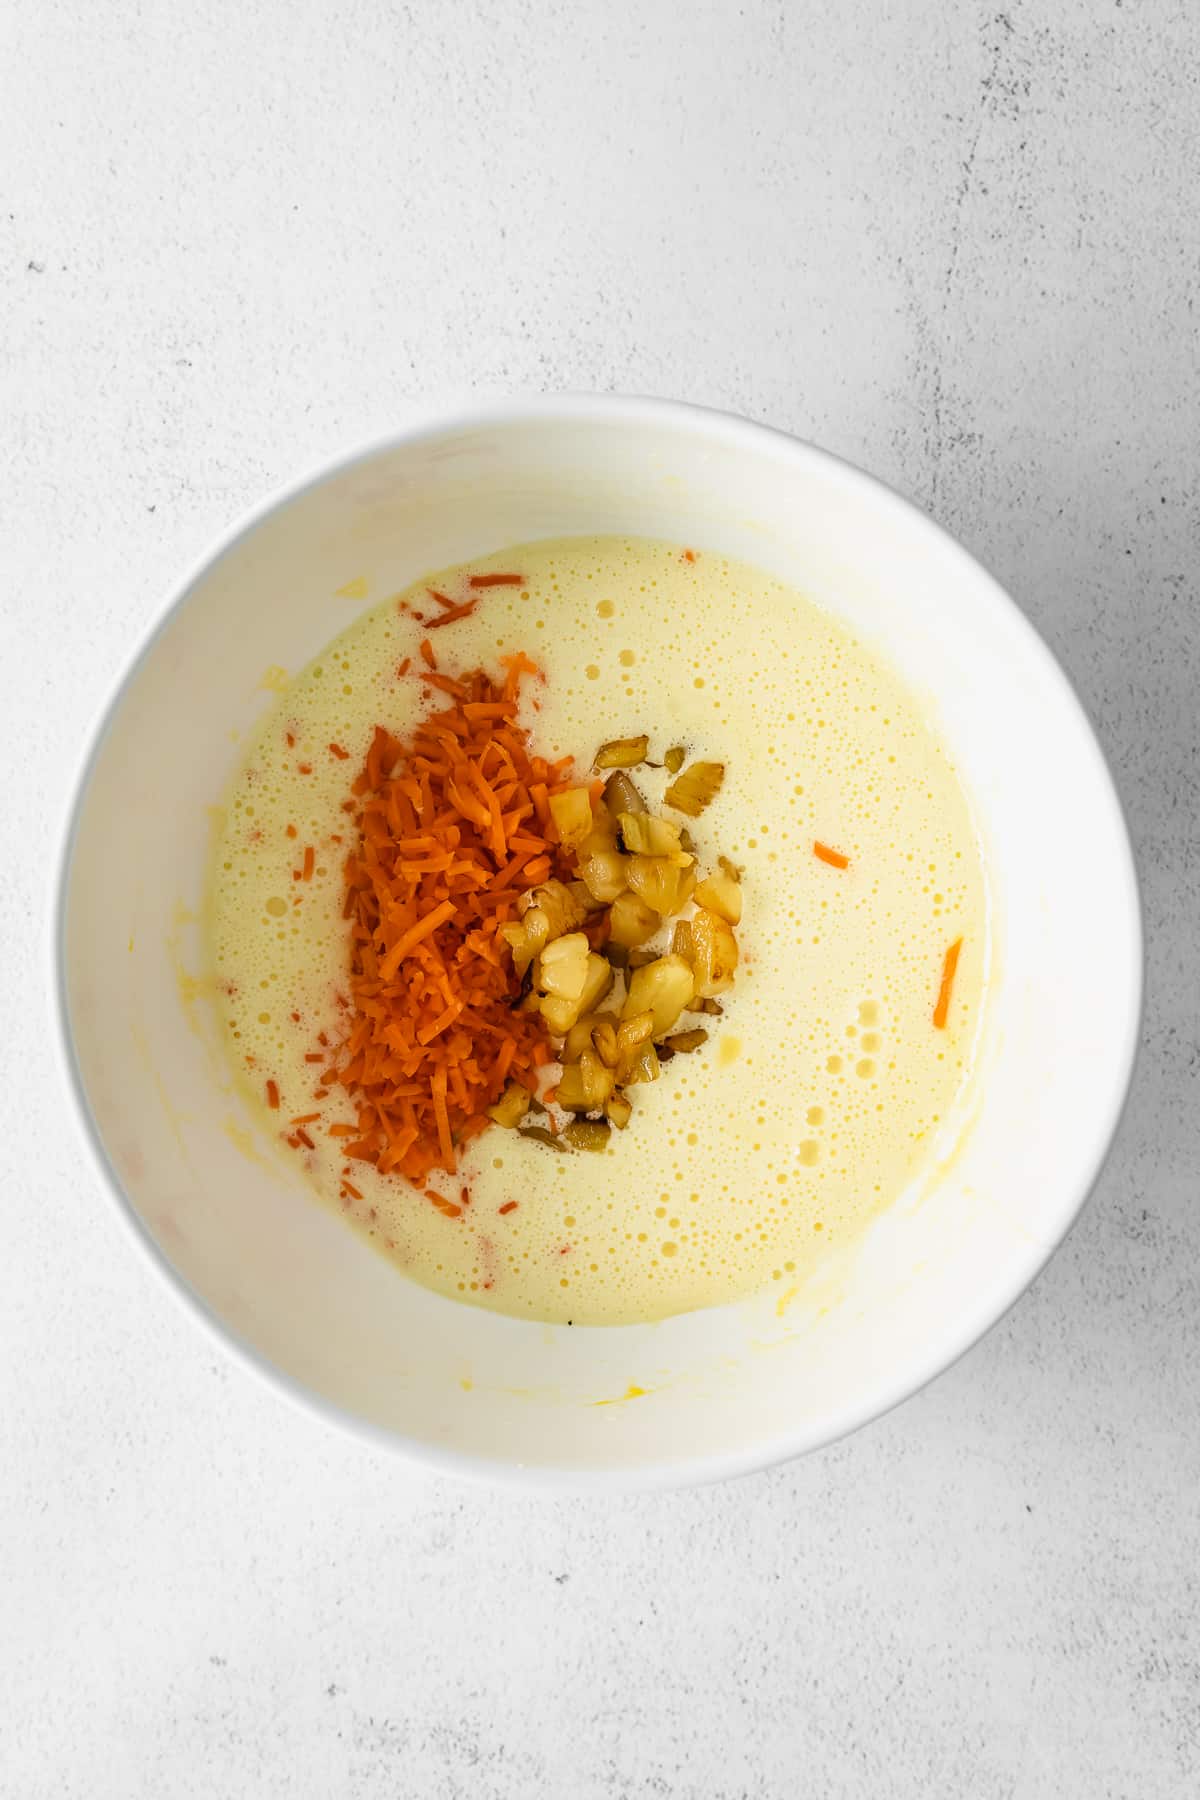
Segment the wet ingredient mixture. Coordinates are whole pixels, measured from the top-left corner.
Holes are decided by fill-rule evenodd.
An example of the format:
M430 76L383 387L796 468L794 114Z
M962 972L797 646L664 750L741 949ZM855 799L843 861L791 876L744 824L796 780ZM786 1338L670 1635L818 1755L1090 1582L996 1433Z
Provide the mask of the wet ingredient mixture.
M791 1293L829 1244L850 1240L921 1169L969 1073L986 959L986 883L965 797L943 752L899 680L831 618L765 574L719 557L659 543L598 539L537 543L434 576L368 610L291 683L262 722L229 791L208 909L223 1028L242 1084L322 1195L410 1275L445 1294L527 1318L617 1324L720 1303L774 1284ZM469 921L423 894L471 885L461 848L420 832L421 763L453 718L486 775L454 786L461 838L490 872ZM484 789L520 756L529 818L491 819ZM408 1082L363 1057L405 1031L430 1057ZM372 833L408 872L365 875ZM397 1018L378 1016L377 993L389 981L402 1000ZM461 969L438 1002L445 944ZM426 984L417 1010L408 991L418 973Z

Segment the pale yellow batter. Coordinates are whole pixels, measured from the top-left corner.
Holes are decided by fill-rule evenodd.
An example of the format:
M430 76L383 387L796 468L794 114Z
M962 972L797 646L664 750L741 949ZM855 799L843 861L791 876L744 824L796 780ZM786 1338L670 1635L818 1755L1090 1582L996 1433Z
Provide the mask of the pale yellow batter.
M917 704L887 667L802 596L747 565L654 542L602 538L533 543L472 564L471 571L520 570L524 587L488 589L476 614L436 633L438 657L450 671L497 666L500 654L524 648L546 672L546 687L525 686L536 748L553 757L573 753L582 772L603 740L648 730L652 755L675 743L727 766L724 789L693 828L702 865L722 851L745 868L739 980L705 1049L667 1064L657 1085L637 1087L634 1119L602 1155L562 1155L492 1127L465 1154L459 1175L473 1196L461 1220L446 1217L403 1182L355 1162L351 1179L363 1199L339 1199L344 1163L326 1126L355 1116L341 1089L316 1102L318 1036L338 1038L335 993L347 973L340 872L352 828L342 805L377 722L402 735L422 711L419 686L395 672L424 634L392 597L364 613L289 685L263 720L231 788L210 896L211 944L231 1058L270 1130L287 1132L290 1118L320 1110L297 1152L315 1187L412 1277L448 1295L526 1318L596 1324L644 1320L731 1300L775 1283L794 1288L830 1243L844 1243L906 1187L928 1154L967 1076L979 1023L987 933L986 881L965 795ZM931 1026L945 948L964 937L947 1030ZM815 838L850 856L843 872L813 856ZM305 844L317 851L312 881L293 879ZM464 590L462 570L429 577L452 595ZM265 1109L266 1080L278 1084L279 1110ZM424 581L409 596L429 612Z

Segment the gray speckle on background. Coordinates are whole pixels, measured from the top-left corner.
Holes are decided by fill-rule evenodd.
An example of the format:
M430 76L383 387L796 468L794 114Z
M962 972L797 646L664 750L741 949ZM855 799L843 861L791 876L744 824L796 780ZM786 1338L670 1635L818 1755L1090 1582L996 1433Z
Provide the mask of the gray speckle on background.
M1197 646L1200 32L1191 0L730 3L366 0L332 6L40 2L0 23L8 90L0 114L0 563L8 852L0 862L5 999L0 1286L0 1793L26 1800L312 1796L606 1800L840 1800L1175 1800L1200 1784L1200 1320ZM843 1445L771 1475L670 1498L537 1500L444 1486L328 1435L219 1360L128 1251L63 1119L43 1002L47 865L84 729L175 576L237 512L285 477L449 390L596 389L672 394L734 409L816 438L932 507L1015 593L1074 677L1115 767L1143 870L1150 950L1144 1055L1120 1143L1084 1219L1034 1290L974 1353L919 1398Z

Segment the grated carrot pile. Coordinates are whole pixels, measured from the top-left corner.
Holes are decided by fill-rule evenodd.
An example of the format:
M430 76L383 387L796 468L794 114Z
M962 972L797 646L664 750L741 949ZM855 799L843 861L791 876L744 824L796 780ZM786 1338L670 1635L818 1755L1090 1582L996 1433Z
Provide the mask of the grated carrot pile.
M521 676L540 673L525 655L503 658L507 673L501 685L480 670L455 679L431 667L419 677L449 697L450 705L426 718L406 743L379 726L354 786L360 840L346 861L344 913L351 931L351 1002L346 1039L324 1080L338 1080L357 1105L357 1136L344 1153L419 1183L434 1169L454 1172L458 1150L488 1125L486 1110L513 1079L533 1091L539 1067L554 1056L539 1018L513 1007L520 988L500 927L516 919L518 899L531 887L555 874L570 879L570 862L550 827L544 797L570 787L570 758L552 764L530 753L527 732L516 720Z

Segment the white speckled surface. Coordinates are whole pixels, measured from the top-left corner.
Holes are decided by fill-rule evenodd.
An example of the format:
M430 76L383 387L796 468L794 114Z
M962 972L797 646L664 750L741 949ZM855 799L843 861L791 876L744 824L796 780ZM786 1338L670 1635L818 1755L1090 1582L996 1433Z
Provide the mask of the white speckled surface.
M1200 1301L1197 758L1197 163L1200 39L1189 0L742 4L431 0L320 6L42 2L0 19L6 94L0 113L0 555L8 850L1 868L5 1247L0 1262L0 1792L7 1797L379 1796L700 1800L769 1796L1174 1800L1200 1781ZM1113 761L1141 859L1151 951L1144 1056L1118 1148L1081 1224L1035 1289L976 1352L904 1409L835 1449L768 1476L680 1496L553 1502L444 1486L325 1433L223 1361L132 1254L83 1158L56 1080L45 996L47 870L83 733L175 575L237 511L287 475L453 388L638 390L705 400L796 430L866 465L933 508L1012 588L1075 678Z

